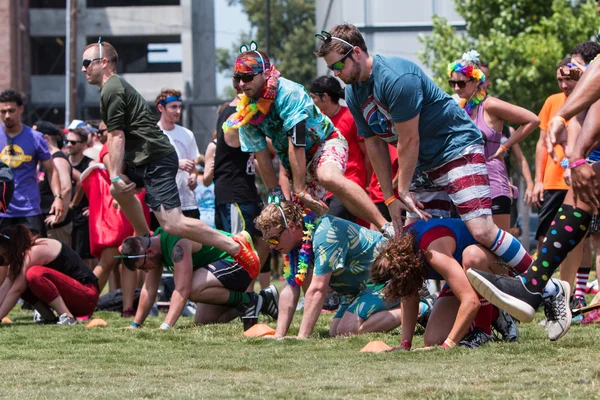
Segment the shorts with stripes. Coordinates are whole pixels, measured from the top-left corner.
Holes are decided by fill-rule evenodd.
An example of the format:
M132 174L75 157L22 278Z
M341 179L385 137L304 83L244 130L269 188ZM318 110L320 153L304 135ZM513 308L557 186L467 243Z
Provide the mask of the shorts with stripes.
M425 172L416 170L413 176L410 188L410 191L418 201L422 203L424 207L424 211L435 217L450 218L452 203L447 193L440 187L432 182ZM407 213L407 217L411 219L419 219L418 215L408 212Z
M203 267L213 274L221 283L226 289L243 292L245 292L253 278L251 278L247 271L241 267L238 263L222 259L203 266Z
M485 215L492 215L492 209L491 191L484 153L484 146L478 144L464 148L458 157L435 169L426 172L432 182L443 189L448 195L463 221L467 221Z

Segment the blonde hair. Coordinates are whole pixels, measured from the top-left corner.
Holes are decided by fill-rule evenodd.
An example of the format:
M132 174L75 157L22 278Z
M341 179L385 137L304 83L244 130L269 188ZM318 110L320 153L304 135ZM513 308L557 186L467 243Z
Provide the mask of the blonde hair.
M286 228L285 222L283 216L284 215L288 223L293 221L297 226L302 227L303 221L303 216L302 209L290 202L286 201L278 205L272 204L268 205L255 220L255 225L261 232L264 237L270 230L275 229L282 230Z

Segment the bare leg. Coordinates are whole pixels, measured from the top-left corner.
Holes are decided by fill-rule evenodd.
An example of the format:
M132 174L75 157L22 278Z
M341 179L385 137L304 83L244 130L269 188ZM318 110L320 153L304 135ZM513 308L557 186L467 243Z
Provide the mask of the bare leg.
M366 320L364 320L358 316L350 312L345 312L338 324L337 327L336 335L346 335L361 334L375 332L387 332L399 326L401 322L401 310L399 305L398 307L388 310L381 311L374 314Z
M135 292L137 285L137 271L131 271L121 265L120 271L122 292L123 312L133 307Z
M510 229L510 214L497 214L492 216L493 221L497 227L508 232Z
M93 270L94 273L98 279L99 288L101 292L106 284L112 271L113 271L115 266L118 264L118 260L113 257L119 254L118 247L108 247L102 250L100 258L97 265Z
M235 308L226 306L209 304L203 303L196 303L196 312L194 320L195 324L225 323L230 321L239 316L239 312Z
M434 305L433 309L429 318L424 335L424 342L425 346L441 345L448 336L454 325L460 304L460 301L454 296L444 297L438 298Z
M132 194L119 193L115 192L111 186L110 191L114 199L118 202L121 209L133 227L137 236L143 236L150 233L143 211L142 205L137 197Z
M259 281L261 289L265 289L270 285L271 279L270 272L259 273Z
M49 304L59 315L66 314L70 317L74 318L73 314L70 312L61 296L59 296L56 298L51 302Z
M357 184L344 177L342 172L334 165L330 164L325 164L317 169L317 176L319 181L324 188L338 196L342 202L352 214L364 220L373 223L379 230L387 222L364 190Z

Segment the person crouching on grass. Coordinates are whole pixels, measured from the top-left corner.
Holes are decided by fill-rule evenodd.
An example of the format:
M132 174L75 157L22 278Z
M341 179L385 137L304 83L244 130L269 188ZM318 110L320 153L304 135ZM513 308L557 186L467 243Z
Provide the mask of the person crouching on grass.
M96 277L79 256L68 246L57 240L34 236L25 226L20 224L4 228L0 234L0 269L7 268L7 276L0 290L0 318L6 317L20 298L32 304L39 314L35 314L34 321L38 323L55 323L59 325L73 325L77 323L76 317L90 316L97 306L99 295L98 281ZM60 315L57 319L54 310Z
M277 318L277 309L278 295L274 287L269 287L258 294L245 292L250 283L258 274L258 270L251 272L238 263L225 251L180 237L168 234L162 228L158 228L152 237L132 236L125 239L121 248L123 262L124 266L131 270L139 269L147 272L141 293L138 307L134 320L131 324L131 328L141 328L153 305L161 279L163 267L173 273L175 285L168 313L159 329L169 329L175 325L188 299L197 303L195 323L200 324L228 322L238 316L257 317L261 311L273 318ZM229 232L219 231L223 235L232 236Z
M495 255L477 243L461 219L432 219L428 221L421 220L407 226L405 232L391 240L381 251L371 268L371 277L375 283L387 283L383 291L385 299L392 301L402 298L402 343L397 349L410 350L417 318L419 300L418 293L425 279L445 280L446 283L434 305L425 330L424 339L426 349L439 345L445 348L451 348L457 344L469 348L474 348L493 340L491 329L492 324L505 341L516 341L518 337L518 330L514 322L508 314L501 312L477 294L468 281L465 271L470 268L498 273L506 273Z
M280 338L286 336L300 295L300 285L305 289L304 313L298 337L307 338L311 335L320 313L326 296L331 289L343 296L330 328L329 336L358 334L372 332L386 332L398 327L401 319L400 300L385 302L378 286L369 285L370 267L376 256L376 249L383 237L382 233L367 229L349 221L327 215L318 218L313 211L305 210L290 202L284 202L280 204L271 204L264 209L254 222L272 248L286 255L284 274L288 283L281 291L276 333L265 338Z

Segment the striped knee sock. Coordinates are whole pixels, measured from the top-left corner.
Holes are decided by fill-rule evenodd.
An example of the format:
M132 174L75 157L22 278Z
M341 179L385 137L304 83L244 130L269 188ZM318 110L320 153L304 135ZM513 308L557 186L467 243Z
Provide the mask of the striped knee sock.
M588 279L590 274L591 268L580 267L577 272L576 279L576 286L575 290L574 297L579 298L585 298L585 291Z
M509 233L501 229L500 228L494 242L489 249L499 257L517 272L520 274L526 271L532 263L532 258L523 247L520 242Z

